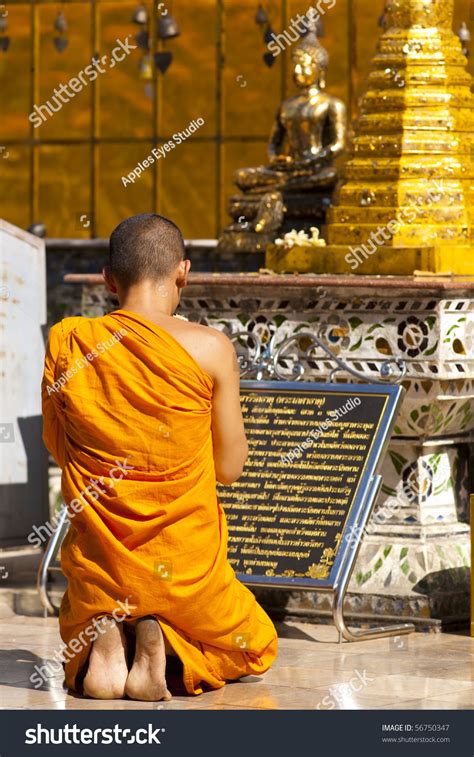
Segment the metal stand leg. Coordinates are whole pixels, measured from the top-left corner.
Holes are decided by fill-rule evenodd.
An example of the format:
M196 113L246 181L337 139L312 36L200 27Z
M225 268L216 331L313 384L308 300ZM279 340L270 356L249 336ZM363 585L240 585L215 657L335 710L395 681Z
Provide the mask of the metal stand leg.
M410 623L373 627L369 629L359 629L351 631L346 625L343 614L343 604L346 592L352 573L360 544L360 538L348 555L340 571L334 591L333 606L333 617L335 625L339 633L339 644L342 637L349 641L357 641L408 634L415 630L415 626ZM358 530L361 534L366 526L381 485L381 476L376 476L368 493L367 500L358 523Z
M350 630L346 624L343 615L343 604L345 593L345 588L340 587L336 592L334 596L333 616L335 625L339 633L339 644L342 640L342 637L351 642L379 638L403 635L414 632L415 627L412 623L400 624L396 624L388 626L379 626L366 629L358 629Z
M48 543L44 553L38 570L37 579L37 587L39 594L41 603L44 609L44 617L48 617L48 613L52 614L56 614L56 610L49 598L47 588L49 573L52 564L61 545L63 539L68 529L69 525L68 517L66 508L64 507L59 516L56 528Z

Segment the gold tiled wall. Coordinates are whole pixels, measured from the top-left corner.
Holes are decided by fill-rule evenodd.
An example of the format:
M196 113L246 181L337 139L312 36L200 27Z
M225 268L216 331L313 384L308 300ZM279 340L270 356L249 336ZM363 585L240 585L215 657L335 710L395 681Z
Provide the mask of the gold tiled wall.
M105 237L120 220L133 213L156 210L175 219L188 239L215 237L226 223L227 196L233 192L232 173L238 166L265 163L265 148L275 110L282 97L294 91L288 54L279 55L271 69L261 59L266 50L260 28L254 23L258 0L177 0L147 5L153 33L160 13L167 9L177 19L182 35L165 43L153 39L153 50L172 51L174 60L164 76L155 70L151 83L140 78L138 64L144 53L137 49L86 87L36 130L27 118L34 105L46 102L60 83L66 83L89 64L94 53L110 55L117 41L136 34L138 28L131 20L138 3L125 0L9 1L0 7L7 21L11 43L7 52L0 51L0 216L24 228L34 221L45 223L49 237ZM324 18L325 44L331 57L327 89L344 100L354 115L380 30L377 23L384 6L383 0L338 0ZM192 137L145 171L134 184L124 186L121 179L149 154L155 142L159 145L200 117L206 122ZM274 31L281 31L297 13L306 13L311 0L263 0ZM54 49L54 22L61 9L68 22L68 47L60 54ZM474 0L456 0L455 29L463 19L473 28ZM474 54L469 66L473 72Z

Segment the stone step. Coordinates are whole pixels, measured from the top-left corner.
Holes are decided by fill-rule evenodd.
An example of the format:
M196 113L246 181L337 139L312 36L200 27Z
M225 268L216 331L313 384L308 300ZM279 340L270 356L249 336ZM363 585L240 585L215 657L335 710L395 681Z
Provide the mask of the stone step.
M450 632L464 630L469 627L467 614L460 612L439 612L440 608L435 600L431 600L429 596L414 596L370 594L365 595L349 592L344 599L344 617L347 625L351 627L369 627L405 623L413 623L417 632L431 633ZM329 624L333 623L331 595L319 592L309 592L283 591L265 588L254 591L258 600L273 620L281 620L286 621L295 620L318 624ZM453 605L466 604L465 592L459 592L454 596L447 598Z
M37 573L43 552L41 548L35 548L28 546L7 548L0 549L0 617L6 617L16 614L21 615L42 617L44 613L36 586ZM65 580L58 577L51 586L50 595L54 605L58 605L60 601L65 588Z
M13 615L21 615L33 617L45 617L45 612L41 604L38 592L34 583L29 585L20 587L0 588L0 618L10 617ZM65 589L55 588L48 593L54 606L58 607Z
M6 586L21 585L30 582L36 575L43 553L41 548L36 548L29 546L24 546L20 547L4 548L0 549L0 589Z

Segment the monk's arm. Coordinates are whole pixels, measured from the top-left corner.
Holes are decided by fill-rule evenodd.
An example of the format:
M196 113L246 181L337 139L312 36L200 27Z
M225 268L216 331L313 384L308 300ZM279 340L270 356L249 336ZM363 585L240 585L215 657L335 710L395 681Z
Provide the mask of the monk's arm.
M56 377L56 361L61 341L61 324L58 324L51 329L46 352L42 385L43 440L46 447L58 464L62 469L65 459L65 448L64 433L61 414L60 388L57 392L54 388Z
M212 375L214 379L214 385L212 403L212 432L214 460L217 480L221 483L228 485L233 483L241 476L248 452L248 448L242 416L240 400L240 375L235 350L231 342L223 334L218 334L213 352L213 358Z

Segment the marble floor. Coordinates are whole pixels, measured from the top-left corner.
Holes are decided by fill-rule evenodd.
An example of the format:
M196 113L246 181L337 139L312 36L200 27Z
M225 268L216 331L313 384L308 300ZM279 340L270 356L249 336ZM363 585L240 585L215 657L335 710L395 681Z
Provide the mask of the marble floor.
M328 626L317 626L301 623L279 623L280 651L276 665L263 677L254 676L198 697L175 696L171 702L154 704L129 701L95 701L68 694L63 687L61 674L48 680L41 688L35 689L29 679L36 668L52 657L60 642L56 620L13 615L2 619L0 634L0 709L51 709L72 710L95 709L317 709L401 709L418 710L441 709L474 709L474 639L462 634L413 634L409 636L338 645L335 628Z

